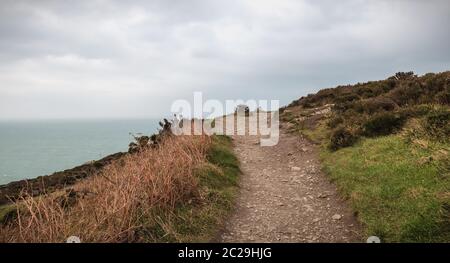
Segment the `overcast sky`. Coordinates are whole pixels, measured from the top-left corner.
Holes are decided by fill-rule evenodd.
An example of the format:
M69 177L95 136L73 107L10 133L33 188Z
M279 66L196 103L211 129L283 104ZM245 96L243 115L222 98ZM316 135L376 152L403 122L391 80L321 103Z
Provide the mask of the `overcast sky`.
M59 118L127 118L158 117L168 114L172 101L181 98L192 99L193 91L203 91L205 97L219 99L280 99L282 106L301 96L321 89L338 85L386 78L398 71L414 71L419 74L450 70L450 1L402 1L382 0L374 1L352 0L347 1L287 0L222 1L206 0L94 1L39 1L1 0L0 5L0 119Z

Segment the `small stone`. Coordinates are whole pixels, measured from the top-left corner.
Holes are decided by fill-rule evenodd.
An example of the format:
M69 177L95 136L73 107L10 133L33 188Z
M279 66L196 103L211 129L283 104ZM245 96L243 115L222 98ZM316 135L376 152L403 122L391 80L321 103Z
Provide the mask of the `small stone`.
M292 168L291 166L291 171L301 171L301 168L299 167L293 166Z
M339 220L343 217L342 216L338 214L334 214L332 217L333 220Z
M318 198L326 198L330 195L327 193L322 193L318 195Z
M318 218L314 218L316 219L313 219L314 224L315 223L321 220Z

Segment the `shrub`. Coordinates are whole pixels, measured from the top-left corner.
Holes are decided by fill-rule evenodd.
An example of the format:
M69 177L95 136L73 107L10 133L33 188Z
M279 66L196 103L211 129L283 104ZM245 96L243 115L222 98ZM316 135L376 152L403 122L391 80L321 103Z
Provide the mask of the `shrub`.
M400 86L392 90L389 94L392 99L399 105L412 104L416 103L420 97L424 92L424 90L423 90L418 82L405 82Z
M435 97L436 101L441 104L446 105L450 105L450 90L449 88L447 89L442 91L436 94Z
M344 94L336 98L335 101L337 103L342 103L355 101L360 99L360 97L359 96L355 94L350 93L348 94Z
M358 139L356 135L352 132L346 128L341 126L334 130L332 133L330 140L329 148L334 151L335 151L341 148L352 146L357 140Z
M403 125L405 119L398 114L396 114L389 112L383 112L375 115L369 118L363 125L363 129L364 135L368 136L372 136L387 135L392 133Z
M344 102L335 104L332 108L332 111L338 112L342 113L347 111L353 109L358 112L362 113L362 108L359 101L355 101L353 102Z
M450 111L441 110L431 114L426 117L425 127L428 134L442 141L449 141L450 135Z
M420 104L422 105L417 105L406 107L401 108L398 112L403 118L407 119L417 117L421 117L428 114L429 112L433 110L433 105L431 104Z
M392 99L384 97L378 97L370 99L361 102L361 106L363 111L369 114L372 114L381 111L392 111L398 107L398 106Z
M335 115L329 119L327 123L327 126L331 128L337 127L338 125L343 123L344 121L344 120L341 116Z
M408 72L397 72L394 77L395 79L400 80L406 80L417 77L417 76L413 74L415 73L412 71Z
M362 98L370 98L379 96L389 91L395 87L395 80L387 80L385 81L379 81L364 85L359 88L358 93Z

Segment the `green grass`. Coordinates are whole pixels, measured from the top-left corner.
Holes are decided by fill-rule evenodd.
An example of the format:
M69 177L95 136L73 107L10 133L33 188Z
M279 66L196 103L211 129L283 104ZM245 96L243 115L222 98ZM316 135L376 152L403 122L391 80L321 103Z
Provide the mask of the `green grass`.
M403 130L397 134L373 138L367 138L361 137L355 145L333 152L329 150L331 128L326 125L327 118L319 121L313 129L309 129L296 122L290 131L300 134L321 145L321 158L324 169L336 184L344 196L348 198L359 220L364 227L367 236L374 235L381 237L384 242L450 242L450 145L427 135L427 129L423 127L421 119L410 119ZM295 119L293 112L289 112L289 119ZM296 115L302 114L300 110Z
M434 143L430 147L425 148L409 143L400 135L391 135L383 137L362 140L354 146L331 152L323 148L322 153L323 164L326 171L336 183L344 195L348 197L359 219L366 228L367 235L375 235L381 237L384 242L450 242L450 227L449 214L450 198L449 194L450 186L448 170L448 162L435 158L428 162L423 162L440 150L450 149L449 145Z
M197 173L199 179L200 197L190 203L179 204L174 213L175 214L162 216L160 222L152 230L153 241L164 242L207 242L214 241L219 233L224 221L229 215L234 205L234 201L238 191L238 180L240 172L238 160L232 150L232 143L230 138L225 136L212 136L213 142L208 154L208 163L203 166L198 168Z
M326 121L323 120L318 122L314 130L307 129L303 128L304 129L299 129L298 132L302 134L311 141L315 143L320 143L328 139L330 135L330 131L326 124Z

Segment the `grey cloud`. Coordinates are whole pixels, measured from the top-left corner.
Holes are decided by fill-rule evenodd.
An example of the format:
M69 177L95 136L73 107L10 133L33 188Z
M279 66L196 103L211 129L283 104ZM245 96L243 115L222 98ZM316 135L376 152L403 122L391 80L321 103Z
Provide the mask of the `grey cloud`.
M448 70L450 59L449 44L450 2L437 0L431 1L373 1L351 0L338 2L330 0L320 1L306 0L250 1L165 0L142 1L107 1L103 0L70 2L60 1L18 1L0 2L0 118L129 117L166 115L174 99L189 98L196 89L205 92L205 96L218 99L235 98L276 98L285 104L301 95L335 85L383 78L402 70L413 70L419 73Z

